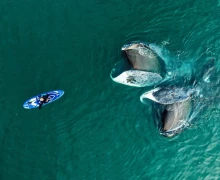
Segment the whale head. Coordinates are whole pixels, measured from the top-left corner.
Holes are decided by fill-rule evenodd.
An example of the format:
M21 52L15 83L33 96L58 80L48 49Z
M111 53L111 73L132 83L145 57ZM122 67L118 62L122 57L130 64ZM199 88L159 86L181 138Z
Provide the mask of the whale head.
M157 113L157 119L158 119L160 123L158 123L159 125L160 134L165 136L167 137L171 137L177 134L182 131L186 125L188 121L191 111L192 107L191 98L191 93L194 92L190 89L185 88L181 87L174 87L170 86L172 87L158 87L154 89L143 94L140 98L141 102L145 103L146 99L150 100L156 103L156 105L154 106Z

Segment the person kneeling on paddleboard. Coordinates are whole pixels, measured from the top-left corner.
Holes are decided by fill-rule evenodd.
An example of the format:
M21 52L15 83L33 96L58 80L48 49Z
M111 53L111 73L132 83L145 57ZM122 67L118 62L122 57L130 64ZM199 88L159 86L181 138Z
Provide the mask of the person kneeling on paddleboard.
M43 104L48 102L50 100L48 99L49 95L48 94L45 94L41 95L41 96L39 100L39 109L41 109Z

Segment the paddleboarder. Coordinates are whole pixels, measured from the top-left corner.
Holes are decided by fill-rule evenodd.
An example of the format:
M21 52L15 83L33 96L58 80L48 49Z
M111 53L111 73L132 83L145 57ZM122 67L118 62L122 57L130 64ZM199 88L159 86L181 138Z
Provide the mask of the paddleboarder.
M49 97L48 99L49 95L47 94L42 94L39 100L39 109L41 109L43 104L48 102L49 101Z

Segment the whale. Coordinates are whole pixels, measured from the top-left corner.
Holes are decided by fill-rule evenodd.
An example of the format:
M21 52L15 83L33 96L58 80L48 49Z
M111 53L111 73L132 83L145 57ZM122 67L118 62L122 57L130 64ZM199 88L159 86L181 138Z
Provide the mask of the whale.
M218 91L214 88L219 81L215 64L215 58L211 57L208 57L206 62L204 62L202 68L197 71L193 77L189 77L190 81L186 82L184 77L176 79L173 81L166 82L144 93L140 97L140 101L145 104L151 101L153 105L155 118L161 135L168 137L172 137L178 134L194 120L199 114L201 118L203 111L207 106L210 108L210 102L218 101Z
M177 134L178 134L187 126L188 122L192 109L192 95L195 91L193 89L189 89L184 87L167 86L165 87L158 87L143 94L142 94L140 98L141 102L145 103L146 98L147 99L157 103L157 109L160 109L159 118L161 126L159 129L160 129L160 134L165 136L168 137L172 137Z
M121 50L124 57L125 62L117 63L110 73L110 76L113 81L118 83L130 86L139 87L152 86L158 84L162 81L164 77L163 76L164 71L163 66L163 60L146 44L142 42L132 42L122 46Z

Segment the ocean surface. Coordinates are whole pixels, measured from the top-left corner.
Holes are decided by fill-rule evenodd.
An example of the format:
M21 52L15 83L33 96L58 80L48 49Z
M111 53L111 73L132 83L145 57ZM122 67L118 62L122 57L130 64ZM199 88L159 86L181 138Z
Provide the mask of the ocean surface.
M73 1L63 0L0 0L0 107L0 180L168 180L188 179L193 180L212 180L220 178L220 112L219 75L220 61L220 0L214 0L132 0L77 0ZM193 100L201 108L196 109L194 118L183 132L172 138L167 138L160 135L154 119L154 112L150 101L148 105L140 102L140 95L152 87L139 88L130 87L113 82L110 77L110 73L115 63L122 60L121 47L131 41L142 41L153 44L166 54L165 59L172 61L170 70L187 79L189 83L183 81L183 85L189 86L195 82L199 82L202 94L201 98ZM45 106L40 110L36 109L26 110L22 106L26 100L40 93L61 88L65 93L63 97L50 105ZM202 74L209 70L206 65L209 59L215 59L214 71L209 78Z

